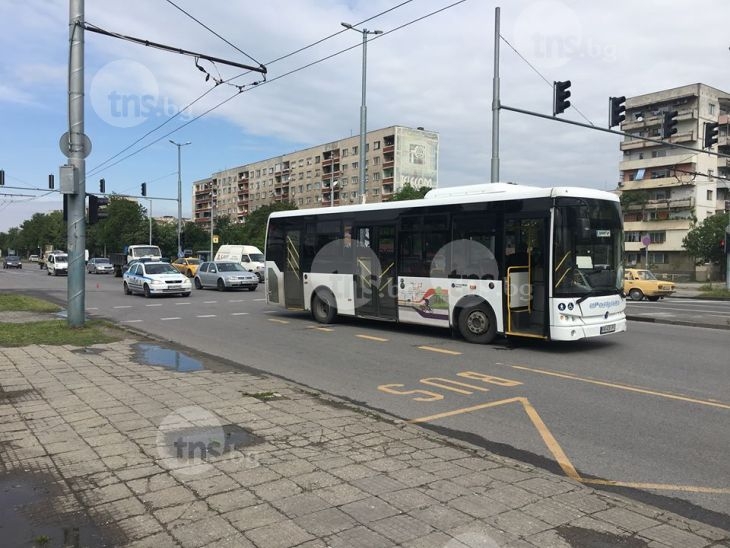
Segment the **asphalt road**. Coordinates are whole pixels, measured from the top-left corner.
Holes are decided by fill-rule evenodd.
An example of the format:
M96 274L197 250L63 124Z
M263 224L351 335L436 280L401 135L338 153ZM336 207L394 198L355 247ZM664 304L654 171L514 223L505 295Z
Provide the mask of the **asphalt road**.
M578 479L602 489L611 489L711 524L730 529L730 460L726 459L730 441L730 380L726 330L676 324L630 321L628 333L591 341L556 343L510 340L491 346L471 345L443 331L348 319L326 328L312 321L309 315L267 307L262 286L257 292L194 291L189 298L173 297L154 299L123 295L119 278L87 275L86 307L90 316L102 316L188 348L293 380L317 390L333 394L514 457ZM709 303L667 298L659 303L630 303L629 313L660 320L667 313L688 324L692 315L709 315L724 320L730 310L730 303ZM35 288L62 302L66 299L66 278L50 278L41 271L3 271L0 275L0 288Z

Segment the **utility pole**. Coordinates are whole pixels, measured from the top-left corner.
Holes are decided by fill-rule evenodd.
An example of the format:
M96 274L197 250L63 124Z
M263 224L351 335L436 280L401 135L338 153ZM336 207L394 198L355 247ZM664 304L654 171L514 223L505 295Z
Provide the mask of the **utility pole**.
M85 184L86 170L85 159L90 151L90 144L84 132L84 0L69 0L69 35L70 41L68 91L68 110L69 128L66 141L62 136L62 149L67 148L68 163L70 167L67 171L69 178L65 189L63 180L61 185L64 196L68 196L67 229L68 254L69 258L67 288L67 322L70 327L83 327L85 319L85 272L84 257L86 234L85 205Z
M499 173L500 167L499 152L500 92L499 59L500 33L500 7L495 7L494 54L493 96L492 107L492 146L491 173L490 182L494 183L499 181Z
M192 142L178 143L170 139L169 142L176 146L178 151L177 160L178 185L177 200L178 209L177 222L177 246L178 250L177 255L179 259L183 256L181 244L181 228L182 206L181 202L182 196L181 190L182 186L181 179L181 147L192 144L190 143Z

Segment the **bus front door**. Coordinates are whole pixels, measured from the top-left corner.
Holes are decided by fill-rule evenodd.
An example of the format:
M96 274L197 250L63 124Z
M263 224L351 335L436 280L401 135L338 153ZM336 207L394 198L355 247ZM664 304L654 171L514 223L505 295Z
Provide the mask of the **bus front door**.
M505 257L504 261L506 305L505 303L505 334L537 338L547 338L548 317L546 276L548 255L547 250L547 234L548 218L542 214L538 217L532 217L523 213L517 218L506 218L504 239Z
M396 319L397 301L395 270L395 225L390 225L355 226L356 246L356 265L354 277L356 306L356 315L361 316L377 317L383 319Z

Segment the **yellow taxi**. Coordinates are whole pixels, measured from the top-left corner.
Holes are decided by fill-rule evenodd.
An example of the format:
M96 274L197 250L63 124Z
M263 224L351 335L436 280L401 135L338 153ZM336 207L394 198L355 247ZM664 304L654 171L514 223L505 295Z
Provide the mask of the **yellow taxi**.
M646 269L630 268L626 268L624 275L624 294L628 296L631 300L639 301L646 298L651 301L656 301L664 297L672 294L676 291L676 287L673 282L658 280L652 272Z
M180 258L171 263L173 267L185 275L190 278L194 277L197 272L198 268L201 263L200 259L194 258Z

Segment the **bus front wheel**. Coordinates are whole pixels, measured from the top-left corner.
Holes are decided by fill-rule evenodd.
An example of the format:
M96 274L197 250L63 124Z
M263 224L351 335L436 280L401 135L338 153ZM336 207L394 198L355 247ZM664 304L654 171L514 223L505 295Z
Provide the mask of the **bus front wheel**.
M329 291L317 291L312 298L311 310L314 318L318 323L329 324L333 322L337 313L334 297Z
M458 323L459 330L465 340L472 343L483 344L488 344L492 342L496 335L496 320L493 310L487 305L483 304L467 307L460 313Z

